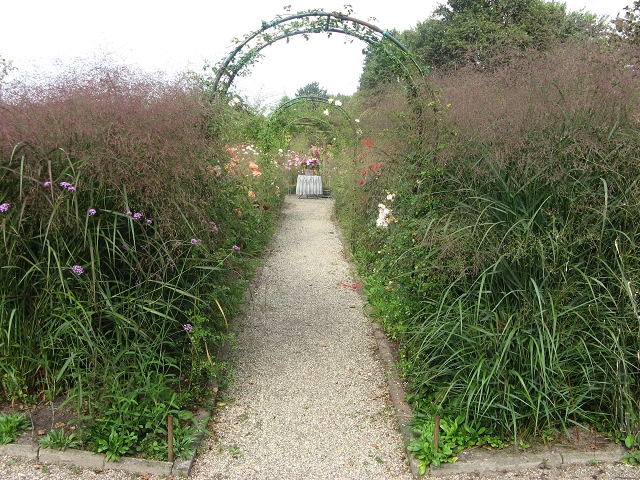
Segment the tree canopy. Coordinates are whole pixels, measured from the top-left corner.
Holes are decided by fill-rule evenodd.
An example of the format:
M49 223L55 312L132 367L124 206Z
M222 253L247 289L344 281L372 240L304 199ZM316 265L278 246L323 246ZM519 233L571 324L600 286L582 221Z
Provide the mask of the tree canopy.
M635 0L633 6L628 6L623 9L627 12L624 17L619 17L614 21L617 32L623 37L636 44L640 44L640 0Z
M319 82L311 82L305 86L298 89L295 95L296 97L311 96L315 96L327 99L329 98L328 94L326 89L320 87Z
M608 30L604 17L599 18L594 14L584 11L567 13L565 4L540 0L448 0L447 4L440 4L429 19L417 23L416 27L398 34L397 38L407 46L425 66L449 69L471 64L475 64L482 68L505 62L529 49L543 50L548 48L555 42L568 37L596 37ZM396 80L397 72L393 65L377 48L369 46L365 51L365 65L361 80L361 88L368 88L380 84Z

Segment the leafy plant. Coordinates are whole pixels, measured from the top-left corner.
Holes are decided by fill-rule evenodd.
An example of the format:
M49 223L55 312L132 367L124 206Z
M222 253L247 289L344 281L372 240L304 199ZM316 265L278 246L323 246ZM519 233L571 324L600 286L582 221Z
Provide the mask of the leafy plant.
M407 448L419 462L420 475L424 474L428 465L439 466L443 463L452 463L457 461L457 454L466 448L489 445L494 448L504 448L505 444L499 437L492 434L489 429L478 422L467 422L462 416L454 417L444 416L440 418L437 448L435 442L435 415L422 413L414 416L412 429L416 436Z
M112 425L109 435L105 438L98 438L96 441L95 451L99 453L105 453L107 460L118 461L122 456L133 452L133 448L138 442L138 438L134 432L127 431L125 426L119 429Z
M80 447L82 443L79 437L73 432L67 435L65 432L64 428L60 428L57 432L55 429L50 430L39 442L41 448L49 448L64 451L69 448L76 448Z
M29 430L33 427L24 414L20 413L12 413L10 414L0 414L0 445L14 442L18 437L22 431Z

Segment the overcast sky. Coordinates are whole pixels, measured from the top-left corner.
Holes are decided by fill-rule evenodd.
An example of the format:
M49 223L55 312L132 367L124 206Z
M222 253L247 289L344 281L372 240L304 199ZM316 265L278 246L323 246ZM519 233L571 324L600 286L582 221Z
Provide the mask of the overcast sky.
M352 5L355 17L375 24L384 29L405 30L428 18L436 6L445 0L352 0L311 2L294 0L238 0L220 1L184 0L169 3L147 0L111 0L107 2L92 2L85 0L23 0L7 2L0 8L3 20L0 30L0 56L11 61L22 75L38 71L47 71L54 62L64 65L73 63L74 59L112 57L123 63L147 70L165 72L171 74L189 69L200 71L206 60L214 64L226 56L232 47L232 40L260 28L262 20L270 21L277 15L285 13L284 6L290 3L292 12L314 9L345 12L344 3ZM345 44L345 36L334 34L329 40L325 35L315 34L308 42L299 36L288 43L282 41L263 49L265 58L251 70L251 76L237 80L234 84L239 93L264 105L275 103L284 95L293 96L297 89L316 80L332 94L351 94L356 90L363 63L362 49L366 45L359 41ZM585 10L614 18L633 0L567 0L567 10Z

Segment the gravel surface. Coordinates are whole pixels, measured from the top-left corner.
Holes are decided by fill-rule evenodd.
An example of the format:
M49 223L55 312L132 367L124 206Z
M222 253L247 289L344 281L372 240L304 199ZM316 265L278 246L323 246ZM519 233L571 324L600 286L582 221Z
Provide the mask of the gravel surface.
M337 227L331 220L333 200L287 196L281 225L252 287L250 307L237 326L237 349L231 356L236 385L229 393L229 404L215 413L210 429L214 433L191 472L194 479L291 479L306 478L369 479L412 479L404 455L404 448L389 398L384 370L378 358L371 325L363 312L363 300L353 288L351 265L346 261Z

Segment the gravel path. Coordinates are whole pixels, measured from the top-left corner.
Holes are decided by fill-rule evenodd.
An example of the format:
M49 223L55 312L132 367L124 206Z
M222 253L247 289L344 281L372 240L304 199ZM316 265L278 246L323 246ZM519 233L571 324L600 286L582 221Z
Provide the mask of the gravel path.
M412 479L405 460L402 441L389 399L384 371L378 359L371 325L363 312L363 299L351 287L353 282L336 226L331 220L333 201L328 199L309 199L290 196L286 199L281 225L252 287L250 304L245 316L236 325L237 345L232 362L235 379L228 406L218 410L210 429L214 434L194 466L191 477L195 479L332 479Z

